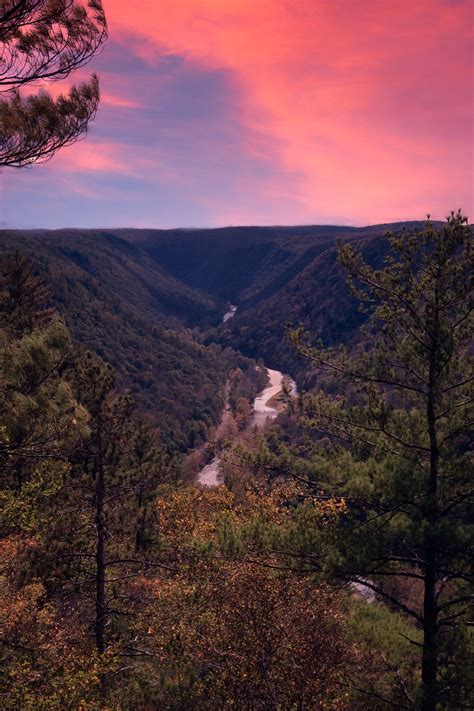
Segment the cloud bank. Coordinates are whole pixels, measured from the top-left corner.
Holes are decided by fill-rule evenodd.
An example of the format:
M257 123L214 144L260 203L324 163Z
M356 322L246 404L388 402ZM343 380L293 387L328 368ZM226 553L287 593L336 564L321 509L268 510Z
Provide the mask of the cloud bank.
M123 0L109 0L107 8L112 39L91 68L101 72L103 105L86 141L62 152L49 165L0 174L1 219L19 226L159 226L298 223L363 224L424 217L426 211L437 217L461 206L472 215L472 10L469 2L448 0L359 0L166 0L141 2L140 9Z

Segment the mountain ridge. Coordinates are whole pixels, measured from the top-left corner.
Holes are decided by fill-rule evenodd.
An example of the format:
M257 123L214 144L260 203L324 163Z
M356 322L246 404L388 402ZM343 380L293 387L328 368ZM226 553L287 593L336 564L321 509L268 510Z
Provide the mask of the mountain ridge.
M212 390L212 378L203 372L203 368L213 368L218 391L225 379L225 368L215 367L220 353L205 350L214 344L237 351L251 358L263 358L268 366L290 373L302 385L311 384L311 374L285 338L285 326L303 324L317 337L321 336L327 345L353 341L362 319L346 288L344 275L336 260L336 242L353 241L363 249L369 262L380 261L387 252L386 231L420 226L424 223L407 222L357 228L330 226L187 229L175 230L120 229L114 230L0 230L0 252L12 252L19 248L31 257L52 279L56 303L68 322L76 338L111 362L142 396L148 409L169 409L167 390L187 377L179 362L182 356L188 360L194 382L186 397L191 410L197 406L192 397L210 397L199 392L198 380L206 381L205 392ZM235 316L222 325L222 317L230 302L238 306ZM211 397L213 414L220 402L214 393Z

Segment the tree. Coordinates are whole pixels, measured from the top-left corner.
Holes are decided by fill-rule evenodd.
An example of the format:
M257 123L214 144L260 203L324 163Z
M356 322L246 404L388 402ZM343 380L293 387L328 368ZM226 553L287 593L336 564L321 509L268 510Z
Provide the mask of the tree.
M182 487L157 499L158 525L164 554L179 564L174 575L163 575L151 583L154 592L147 617L147 648L154 656L149 658L149 678L160 678L161 684L149 685L141 701L143 706L178 709L209 709L234 707L240 709L320 708L355 709L360 706L352 704L342 678L361 659L343 634L344 598L326 585L316 585L291 567L279 565L275 555L266 546L274 526L290 524L288 498L296 487L287 483L268 491L261 480L237 495L224 486L204 490L197 486ZM326 504L318 508L321 522L333 517ZM144 619L137 619L137 627L143 627Z
M19 167L50 159L58 149L73 143L86 133L89 123L97 111L99 99L99 81L95 74L86 82L71 88L67 96L60 94L55 100L45 90L25 97L21 92L22 87L36 83L49 83L67 78L71 73L86 64L102 46L107 36L106 18L100 0L90 0L84 5L74 0L7 0L0 5L0 92L3 96L0 100L0 166Z
M34 561L44 554L43 544L57 512L54 507L60 496L69 468L69 458L88 432L88 415L75 398L65 374L72 360L73 350L67 329L54 311L48 307L49 288L28 259L18 253L0 263L0 475L0 663L2 670L0 701L3 708L37 708L80 707L83 700L91 701L88 707L93 708L94 682L98 673L110 670L110 658L99 660L97 655L91 655L87 635L83 634L74 610L61 608L61 600L48 597L47 582L35 576Z
M127 648L128 639L123 640L111 622L113 616L128 617L130 605L126 587L131 580L150 570L168 568L159 562L151 531L154 523L151 508L156 489L167 474L167 461L158 446L151 425L137 415L135 403L127 392L116 392L114 370L93 354L85 352L75 363L70 375L74 391L78 393L89 415L89 434L71 457L71 471L65 483L63 505L70 513L65 522L59 520L53 532L47 558L57 577L59 588L69 577L71 593L76 594L85 610L93 599L93 633L97 652L101 657L117 639ZM57 561L63 561L65 567L57 566Z
M105 692L105 680L113 677L120 654L138 656L125 621L144 605L141 595L129 589L136 580L164 567L158 560L154 499L170 463L157 444L155 432L148 420L136 413L130 395L116 391L113 369L95 356L74 346L63 322L49 306L49 288L44 278L38 274L30 260L18 253L0 263L0 505L2 512L0 531L0 588L0 655L12 698L21 708L81 706L80 694L92 709Z
M31 333L35 328L49 325L55 314L54 308L50 308L52 293L51 287L46 281L43 275L38 274L32 261L18 250L14 255L8 255L1 260L0 267L0 328L5 329L9 335L20 338L27 333Z
M248 565L238 562L207 562L195 565L175 578L162 581L157 588L150 620L149 636L161 667L166 673L167 688L161 698L152 700L160 707L209 709L234 707L239 709L326 708L341 710L351 708L344 688L338 683L342 664L350 665L352 651L343 638L341 627L341 610L335 592L294 575L274 575L262 566Z
M336 552L330 556L331 573L335 577L369 589L410 618L422 630L421 655L421 698L411 703L424 710L470 706L465 697L455 697L457 692L441 667L454 634L464 635L467 610L472 598L472 562L467 554L473 531L469 524L472 484L470 473L470 429L472 422L472 361L469 350L472 331L472 233L462 212L452 213L443 229L437 229L428 221L424 230L388 236L391 252L381 270L370 267L351 244L339 247L339 259L349 276L349 287L371 314L362 345L353 353L314 346L301 328L291 335L300 352L312 361L320 371L328 371L343 381L345 395L332 399L320 392L305 399L305 423L342 446L333 451L332 478L321 472L314 474L319 488L324 482L344 496L348 507L339 530L330 532ZM414 583L414 594L407 595L386 581L403 580ZM419 591L421 600L419 606L415 594Z
M33 476L38 475L37 465L65 460L87 428L87 415L75 398L64 374L73 354L73 349L68 331L58 315L48 306L49 290L43 278L37 275L30 260L18 253L11 257L5 258L0 266L0 463L3 473L2 486L11 493L21 487Z
M53 600L48 597L45 585L39 580L22 580L39 542L32 539L21 539L12 538L0 540L0 631L0 663L2 670L2 683L0 687L0 702L3 709L38 709L80 708L95 709L103 708L97 692L97 678L106 673L112 674L119 667L112 654L100 659L90 648L90 641L81 626L75 610L62 608L60 600Z

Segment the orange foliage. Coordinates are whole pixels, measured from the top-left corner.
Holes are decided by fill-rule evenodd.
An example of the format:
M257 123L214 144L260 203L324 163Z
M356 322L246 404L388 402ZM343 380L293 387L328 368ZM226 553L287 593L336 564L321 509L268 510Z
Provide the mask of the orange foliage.
M25 561L39 546L34 539L8 539L0 540L0 634L2 642L1 660L3 680L0 692L0 707L7 709L20 709L24 710L69 708L94 710L99 708L99 683L103 672L114 670L115 662L112 652L100 661L92 650L86 631L71 606L64 605L60 607L49 600L44 584L38 580L22 581L22 573L25 569Z
M227 562L204 562L162 585L156 596L153 622L148 631L162 667L171 681L170 693L175 694L186 692L198 708L209 709L230 707L260 709L276 708L349 709L347 698L339 683L340 673L352 654L342 637L340 623L341 614L336 595L324 586L316 587L308 581L293 575L278 575L260 566Z

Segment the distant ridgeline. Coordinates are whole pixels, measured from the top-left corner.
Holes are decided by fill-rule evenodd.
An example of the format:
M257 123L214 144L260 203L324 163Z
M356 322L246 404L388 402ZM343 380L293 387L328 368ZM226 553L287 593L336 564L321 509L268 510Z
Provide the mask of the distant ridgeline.
M209 428L219 423L225 400L225 386L228 370L237 367L254 372L255 363L228 348L216 345L206 346L197 341L186 327L189 323L201 321L216 315L216 306L213 300L181 283L165 272L142 251L111 233L96 231L85 232L64 230L55 232L37 231L0 231L0 254L11 254L18 250L30 257L40 272L45 274L53 289L54 304L64 317L76 341L93 350L116 369L122 386L130 388L140 407L150 413L160 432L162 441L171 453L183 452L207 440Z
M302 323L328 347L343 342L351 346L359 336L358 329L364 319L346 286L344 273L337 264L336 245L339 241L357 241L365 258L373 265L381 263L388 248L386 233L390 230L396 232L423 226L423 221L379 225L363 228L327 226L277 227L233 227L216 229L174 230L123 230L116 232L136 246L140 246L152 259L182 282L205 293L218 303L224 302L239 305L236 314L222 326L209 329L204 339L205 343L217 342L235 348L248 356L262 358L268 366L291 374L300 386L311 387L314 382L314 372L289 343L285 335L287 325L296 326Z
M254 363L244 356L263 359L269 367L278 368L311 385L309 369L285 338L285 325L303 322L328 345L340 342L352 343L362 318L348 293L341 270L337 268L335 246L337 240L357 240L366 258L375 264L388 249L384 236L388 229L400 230L401 224L362 228L320 226L298 227L250 227L185 230L44 230L22 231L4 230L0 232L0 252L11 253L18 249L33 258L39 269L47 273L53 288L55 302L76 339L116 367L123 384L129 386L139 402L152 415L170 451L184 451L205 441L209 428L218 423L224 402L224 386L229 368L254 369ZM222 317L230 302L239 306L235 316L222 326Z

